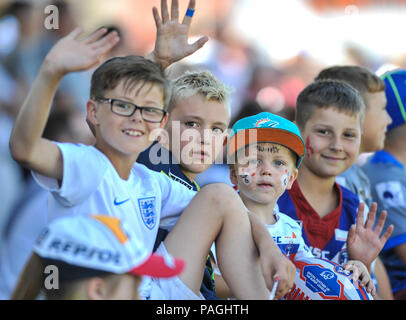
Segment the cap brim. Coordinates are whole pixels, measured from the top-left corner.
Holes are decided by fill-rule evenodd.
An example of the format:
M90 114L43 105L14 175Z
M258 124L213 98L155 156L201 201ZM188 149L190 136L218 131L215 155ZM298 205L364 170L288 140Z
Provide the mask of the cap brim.
M175 276L181 273L185 266L185 262L180 259L173 258L171 262L169 263L165 260L163 256L155 254L151 254L147 260L142 264L135 268L128 273L139 275L145 275L158 278L167 278Z
M305 149L303 141L296 135L286 130L279 129L273 128L272 129L266 128L260 128L256 129L249 129L240 131L231 138L229 145L228 154L231 155L241 148L252 143L263 142L272 142L280 144L285 146L293 151L301 158L305 154ZM252 136L250 131L254 131ZM251 141L253 136L255 141Z

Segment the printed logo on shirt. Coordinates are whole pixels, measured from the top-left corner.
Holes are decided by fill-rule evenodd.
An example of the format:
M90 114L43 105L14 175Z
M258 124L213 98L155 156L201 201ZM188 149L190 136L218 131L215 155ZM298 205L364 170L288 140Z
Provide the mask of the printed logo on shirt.
M149 230L153 229L156 224L157 220L157 217L155 205L155 197L145 197L147 198L142 198L138 199L139 208L141 215L142 218L145 225Z
M117 198L115 198L114 201L114 205L118 206L125 203L126 202L130 200L130 198L124 199L126 200L118 201Z
M398 181L390 181L386 182L380 183L376 185L376 190L379 197L383 204L384 208L387 208L399 206L405 206L405 201L402 189L401 183Z
M330 251L326 250L322 250L322 249L310 246L309 248L312 254L317 258L325 259L329 259Z

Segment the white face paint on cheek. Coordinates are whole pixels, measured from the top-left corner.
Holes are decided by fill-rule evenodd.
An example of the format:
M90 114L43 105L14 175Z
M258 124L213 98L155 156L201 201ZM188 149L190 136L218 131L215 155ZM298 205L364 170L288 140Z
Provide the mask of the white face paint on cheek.
M239 176L242 181L245 185L248 185L252 183L253 179L253 178L256 174L255 170L252 170L252 169L248 167L249 168L239 168Z
M288 184L290 174L291 173L287 170L286 169L284 175L282 175L281 180L281 182L284 188L286 188Z

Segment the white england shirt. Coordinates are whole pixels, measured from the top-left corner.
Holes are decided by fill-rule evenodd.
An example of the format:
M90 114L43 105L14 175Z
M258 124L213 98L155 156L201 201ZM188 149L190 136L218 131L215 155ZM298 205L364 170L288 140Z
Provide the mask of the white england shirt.
M143 242L147 249L152 252L157 232L159 226L171 230L180 215L196 193L186 188L182 185L162 174L151 170L140 164L135 163L127 181L121 178L107 157L95 147L81 144L63 143L56 143L61 150L63 161L63 173L62 184L59 188L57 180L32 172L39 185L50 192L48 203L48 221L69 214L103 214L123 218L129 226L133 228Z

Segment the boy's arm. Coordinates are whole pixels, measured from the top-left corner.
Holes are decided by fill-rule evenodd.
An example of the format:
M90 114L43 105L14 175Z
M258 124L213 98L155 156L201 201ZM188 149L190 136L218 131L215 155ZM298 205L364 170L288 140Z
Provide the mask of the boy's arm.
M386 269L383 263L379 257L376 260L375 266L373 272L376 278L377 282L378 291L377 292L377 298L381 300L392 300L394 299L390 282Z
M387 211L382 211L378 221L374 230L374 225L377 208L376 202L372 203L365 225L364 222L364 203L360 202L356 219L356 224L351 226L347 238L347 247L349 258L353 260L358 260L364 263L370 272L371 268L371 263L375 260L393 231L393 225L390 225L381 237L380 235L383 229L387 214Z
M119 40L116 31L105 35L107 29L103 28L98 30L83 40L79 39L82 33L81 28L77 28L57 42L47 55L42 65L30 91L23 104L17 116L10 139L10 148L13 158L24 166L41 174L58 180L62 180L62 157L59 148L49 140L41 138L47 121L54 95L63 76L70 72L86 70L100 63L103 57Z
M173 63L182 59L192 54L203 46L208 40L208 36L200 37L198 40L191 44L188 43L188 37L193 14L195 9L195 0L190 0L187 11L181 24L178 20L179 14L179 7L178 0L172 0L171 11L171 15L170 17L167 4L167 0L161 0L161 18L156 7L153 7L153 14L157 30L154 50L145 57L161 67L163 70Z
M250 221L253 238L259 252L261 262L261 266L268 289L271 289L275 280L279 278L279 281L275 298L276 299L282 298L287 292L289 292L293 285L296 273L296 269L293 263L283 255L278 246L274 242L268 231L264 225L254 214L250 213L248 214Z

